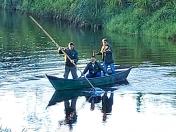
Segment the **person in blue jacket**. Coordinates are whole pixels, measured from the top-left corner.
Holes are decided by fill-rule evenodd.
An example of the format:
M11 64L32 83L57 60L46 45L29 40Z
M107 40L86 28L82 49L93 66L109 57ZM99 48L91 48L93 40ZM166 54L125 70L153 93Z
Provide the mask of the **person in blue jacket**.
M59 48L59 52L60 54L64 54L64 52L66 53L65 56L65 67L64 78L67 79L70 72L71 72L73 79L79 78L78 77L77 73L77 69L76 65L78 61L78 53L75 48L74 45L73 41L72 43L71 41L68 45L68 48ZM69 57L69 58L67 57L68 55Z
M92 56L91 59L92 60L88 63L83 72L82 75L86 74L87 72L89 73L85 76L88 78L100 77L101 75L101 71L103 71L104 75L107 75L106 71L104 69L99 62L96 61L96 57L94 56Z

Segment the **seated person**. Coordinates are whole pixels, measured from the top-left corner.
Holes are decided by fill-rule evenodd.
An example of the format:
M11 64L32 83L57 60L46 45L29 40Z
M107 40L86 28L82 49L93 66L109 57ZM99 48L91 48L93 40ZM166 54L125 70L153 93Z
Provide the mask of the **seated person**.
M97 62L95 56L92 56L91 58L91 62L88 63L82 74L83 75L87 73L89 70L89 73L85 76L88 78L100 77L101 75L101 71L103 71L104 75L108 75L107 74L104 69L101 65L101 64Z

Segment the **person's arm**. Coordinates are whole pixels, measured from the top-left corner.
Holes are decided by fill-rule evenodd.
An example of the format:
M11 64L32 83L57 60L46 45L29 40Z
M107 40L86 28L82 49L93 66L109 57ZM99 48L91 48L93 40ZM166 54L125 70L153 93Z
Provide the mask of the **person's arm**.
M58 47L60 48L58 50L59 54L64 54L63 51L66 52L66 48L62 47Z
M100 51L94 54L98 55L102 55L101 51Z
M82 74L86 74L89 68L89 63L88 63L83 72L82 73Z
M96 55L102 55L104 51L104 46L102 46L99 52L96 53Z

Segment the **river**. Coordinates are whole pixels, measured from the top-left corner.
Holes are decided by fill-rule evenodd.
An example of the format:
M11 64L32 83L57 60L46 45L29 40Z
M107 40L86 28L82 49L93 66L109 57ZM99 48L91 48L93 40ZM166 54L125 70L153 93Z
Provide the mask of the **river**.
M41 18L37 20L50 34L60 46L66 46L70 41L74 42L79 53L79 61L78 66L82 71L91 56L93 50L98 51L100 47L101 38L107 37L113 49L115 62L119 65L124 66L134 66L127 79L129 83L112 87L118 89L113 92L113 99L112 110L104 120L103 117L101 102L95 104L94 110L90 109L90 103L82 96L78 97L77 102L77 121L71 125L61 123L65 117L64 110L64 104L63 102L47 107L48 104L55 91L50 83L45 76L45 74L54 75L62 77L64 70L64 61L63 56L58 54L56 47L38 27L32 22L28 16L8 11L0 11L0 12L0 107L0 130L6 129L6 131L19 132L23 131L36 132L68 132L66 131L78 132L99 131L104 132L108 131L135 132L175 132L176 128L175 124L176 120L176 44L167 41L167 40L148 37L137 37L119 34L108 34L102 31L95 32L76 29L63 23Z

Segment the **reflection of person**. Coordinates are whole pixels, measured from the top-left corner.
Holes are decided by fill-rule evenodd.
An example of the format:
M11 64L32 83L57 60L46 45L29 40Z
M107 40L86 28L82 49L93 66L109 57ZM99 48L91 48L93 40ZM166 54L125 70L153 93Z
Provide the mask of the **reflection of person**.
M95 107L95 103L100 103L101 100L101 96L92 95L90 96L86 96L86 100L90 103L91 103L90 110L93 111Z
M68 123L68 124L76 122L77 117L76 112L76 106L77 98L73 99L71 99L71 103L68 101L70 100L64 101L65 112L66 116L65 115L66 123Z
M112 112L113 98L113 94L114 96L113 92L111 93L109 98L108 99L107 93L106 91L102 97L102 109L103 117L103 121L106 121L107 117L107 113L108 114Z
M140 91L138 94L137 92L136 101L137 101L136 104L136 108L137 112L141 112L141 107L143 99L143 95Z
M113 73L115 73L114 60L113 59L112 50L110 46L107 41L108 40L104 38L103 40L102 38L102 45L101 49L99 53L96 54L98 55L102 55L103 65L106 72L107 72L108 65L109 66L110 66L112 74Z
M92 56L91 58L91 62L88 63L83 72L82 75L87 73L87 72L89 73L85 76L88 78L99 77L101 76L101 72L102 70L105 76L106 74L106 72L105 71L99 62L97 62L95 56Z
M64 101L65 113L65 117L64 124L68 124L71 130L72 128L72 124L76 122L77 121L77 117L76 108L77 97L73 99L72 98L70 103L69 100ZM60 122L60 126L62 123L63 122Z
M65 54L65 69L64 78L67 79L70 72L70 70L73 78L74 79L78 77L77 72L76 64L78 60L78 53L75 49L74 47L74 43L72 42L71 41L68 45L68 48L64 49L65 48L59 48L59 53L62 54L63 54L62 50L63 51L71 58L69 60L68 58Z

